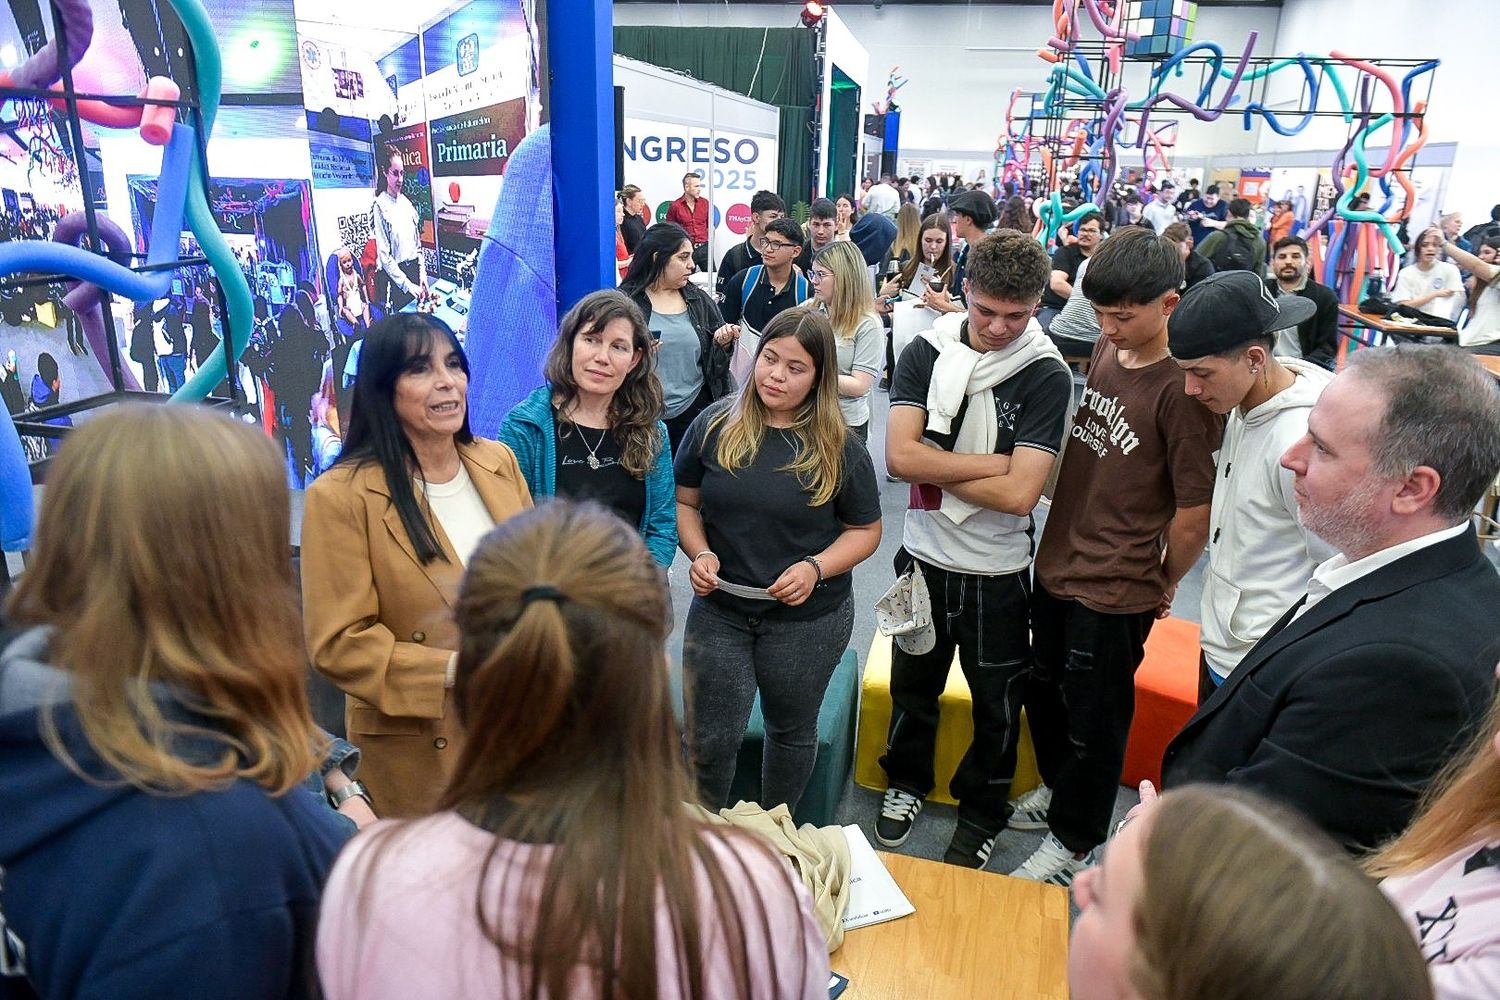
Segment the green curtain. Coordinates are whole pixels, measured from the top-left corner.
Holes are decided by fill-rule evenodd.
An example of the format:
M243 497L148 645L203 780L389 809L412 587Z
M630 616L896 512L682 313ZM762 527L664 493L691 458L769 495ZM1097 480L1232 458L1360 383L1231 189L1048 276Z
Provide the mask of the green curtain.
M860 116L860 88L851 84L846 87L835 87L831 92L829 150L828 169L824 184L826 197L835 198L841 193L848 194L854 192L859 138L862 130Z
M778 192L789 205L811 199L811 120L818 87L815 73L816 33L804 28L686 28L646 26L614 28L615 53L679 72L777 107L780 112L778 179Z

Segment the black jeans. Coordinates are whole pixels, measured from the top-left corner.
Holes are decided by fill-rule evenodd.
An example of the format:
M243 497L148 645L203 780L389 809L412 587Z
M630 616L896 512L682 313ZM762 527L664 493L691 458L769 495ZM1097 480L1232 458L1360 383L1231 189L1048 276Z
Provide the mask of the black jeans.
M1219 685L1214 682L1214 678L1206 660L1206 655L1200 650L1198 681L1197 706L1201 707L1215 691Z
M1124 761L1124 753L1134 711L1134 674L1144 656L1144 644L1155 619L1154 611L1116 615L1092 610L1077 602L1054 597L1037 583L1032 596L1031 611L1034 650L1032 671L1026 686L1025 705L1041 777L1054 793L1047 820L1052 834L1074 853L1090 850L1106 841Z
M1015 769L1019 714L1030 657L1028 630L1029 575L1025 572L992 576L953 573L922 563L937 635L934 649L920 656L909 654L893 643L891 675L892 716L886 753L880 760L891 786L923 798L935 787L933 760L939 716L939 697L945 686L955 651L971 691L974 737L954 776L950 790L959 803L958 818L991 833L999 832L1009 816L1009 793Z
M377 298L383 304L387 314L398 312L415 300L415 296L408 293L392 281L382 269L377 274ZM421 276L421 263L417 258L407 261L398 262L399 268L411 284L416 285Z

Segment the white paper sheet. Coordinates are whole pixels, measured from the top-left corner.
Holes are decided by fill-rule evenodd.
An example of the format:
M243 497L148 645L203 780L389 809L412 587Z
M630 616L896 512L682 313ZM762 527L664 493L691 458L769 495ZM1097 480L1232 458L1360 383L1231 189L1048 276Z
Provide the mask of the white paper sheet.
M859 825L847 825L842 828L850 849L851 872L848 890L848 903L842 923L845 932L912 914L915 909L881 861Z

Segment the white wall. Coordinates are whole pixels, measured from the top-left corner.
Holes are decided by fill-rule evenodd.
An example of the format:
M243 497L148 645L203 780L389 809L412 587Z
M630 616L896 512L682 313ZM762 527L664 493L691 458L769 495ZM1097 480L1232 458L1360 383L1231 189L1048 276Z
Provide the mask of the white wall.
M890 69L895 65L910 82L896 94L902 111L901 146L904 154L990 162L1002 126L1010 91L1017 87L1033 92L1043 89L1050 66L1034 54L1053 32L1050 6L931 5L889 4L878 10L866 5L838 6L838 16L868 52L868 85L863 88L862 111L868 112L872 101L883 98ZM623 25L794 27L800 8L792 5L738 4L631 4L614 5L615 23ZM1200 8L1195 38L1217 41L1227 48L1241 48L1250 29L1262 35L1256 51L1266 51L1277 31L1277 10L1261 6ZM1189 118L1182 126L1178 153L1197 157L1216 149L1239 152L1255 149L1256 132L1245 133L1235 119L1207 126ZM1096 37L1090 24L1084 37Z
M870 58L867 50L839 13L830 9L828 13L825 38L825 64L835 66L860 88L860 114L856 121L862 123L864 114L869 112L871 101L876 99L871 90L879 86L883 95L884 77L876 79L878 71ZM822 194L836 196L837 192L830 192L829 142L819 143L819 166L817 187ZM826 70L821 84L822 134L826 136L830 127L832 110L831 95L832 73ZM853 176L858 177L862 170L857 165Z
M617 4L613 6L614 23L620 26L718 27L799 27L801 7L761 4L687 4L647 4ZM840 8L839 12L829 11L825 50L825 61L836 66L861 88L862 113L868 113L871 101L883 96L886 77L867 53L868 42L847 24L849 15L860 13L856 8ZM826 135L831 107L830 96L831 74L826 72L821 82L822 127ZM820 187L825 184L828 173L828 146L824 143L820 145L819 168Z
M777 188L777 152L780 112L773 106L666 69L617 55L613 58L614 83L624 88L624 132L617 138L622 144L626 182L641 187L652 212L681 194L681 177L690 169L704 178L704 195L719 211L719 224L710 228L710 255L715 265L732 246L742 241L749 214L748 204L755 190ZM707 138L707 147L694 147L693 138ZM681 148L667 144L674 139L683 140Z
M1500 182L1495 181L1495 166L1500 163L1500 137L1495 130L1494 74L1496 30L1500 25L1500 5L1494 0L1447 0L1426 4L1405 0L1364 0L1356 6L1345 0L1287 0L1281 16L1276 53L1325 54L1335 48L1354 57L1440 58L1442 62L1433 78L1430 109L1426 118L1429 143L1458 142L1444 209L1463 211L1468 226L1488 216L1490 207L1500 200ZM1341 118L1316 123L1296 138L1284 139L1268 129L1263 130L1261 149L1340 147L1348 135ZM1352 80L1353 72L1345 70L1342 78ZM1383 86L1375 92L1383 98Z

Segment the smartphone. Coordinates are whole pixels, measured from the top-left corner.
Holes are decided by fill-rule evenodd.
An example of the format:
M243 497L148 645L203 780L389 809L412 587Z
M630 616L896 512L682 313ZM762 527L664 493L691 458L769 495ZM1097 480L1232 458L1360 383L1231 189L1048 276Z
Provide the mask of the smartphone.
M650 334L653 340L659 342L662 336L661 331L656 329L650 330Z

